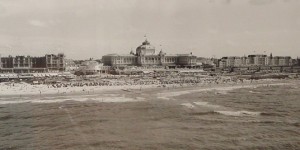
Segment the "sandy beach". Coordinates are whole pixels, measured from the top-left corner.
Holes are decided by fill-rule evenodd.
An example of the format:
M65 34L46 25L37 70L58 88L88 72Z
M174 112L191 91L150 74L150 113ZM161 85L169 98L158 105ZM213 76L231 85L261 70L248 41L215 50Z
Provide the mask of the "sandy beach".
M276 82L282 82L279 80L258 80L250 84L250 80L248 83L246 82L242 84L241 83L237 83L215 84L210 83L204 84L173 84L163 85L159 84L141 85L123 85L115 86L117 85L107 86L81 86L83 87L74 86L54 88L53 86L49 85L42 84L40 85L34 85L23 82L17 83L0 83L0 96L13 96L36 95L45 95L54 94L58 95L65 94L79 94L77 93L85 94L100 93L98 92L108 91L123 90L132 91L130 90L138 91L151 88L152 89L159 88L163 88L168 89L173 88L200 87L218 87L227 86L248 85L263 84L267 84L275 81Z
M88 101L109 102L118 102L141 101L139 97L141 93L151 93L156 94L158 99L165 100L169 100L173 97L180 96L180 95L198 92L203 92L214 91L218 94L223 94L227 92L227 91L244 88L255 88L263 86L282 85L288 85L293 84L293 80L285 80L265 79L263 80L259 80L248 82L241 83L205 84L182 84L184 85L175 84L163 85L165 86L155 84L151 85L135 85L113 86L94 86L72 87L66 87L54 88L48 85L32 85L25 83L18 83L2 84L0 87L0 103L3 104L13 103L32 102L46 103L67 101L68 100L73 100L66 98L67 99L47 100L43 100L43 97L57 97L90 96L102 94L101 98L93 99L72 99L76 101L83 101L90 100ZM7 97L14 97L20 99L26 97L32 100L10 101L2 101ZM117 100L112 99L115 94L123 95ZM128 95L129 93L132 97L131 99L127 99L124 95ZM35 97L38 99L34 101Z

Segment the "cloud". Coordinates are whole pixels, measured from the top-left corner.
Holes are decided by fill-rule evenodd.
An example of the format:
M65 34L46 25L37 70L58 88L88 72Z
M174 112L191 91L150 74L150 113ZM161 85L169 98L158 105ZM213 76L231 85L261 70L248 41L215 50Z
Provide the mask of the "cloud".
M38 27L46 27L46 23L39 20L30 20L29 23L30 25Z

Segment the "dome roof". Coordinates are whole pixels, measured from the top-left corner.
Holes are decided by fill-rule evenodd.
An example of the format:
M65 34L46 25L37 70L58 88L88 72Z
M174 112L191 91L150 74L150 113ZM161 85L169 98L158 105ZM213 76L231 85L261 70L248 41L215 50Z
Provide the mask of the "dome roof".
M151 43L146 40L141 44L143 45L138 46L136 50L140 49L144 49L142 50L147 49L155 49L155 47L149 44Z

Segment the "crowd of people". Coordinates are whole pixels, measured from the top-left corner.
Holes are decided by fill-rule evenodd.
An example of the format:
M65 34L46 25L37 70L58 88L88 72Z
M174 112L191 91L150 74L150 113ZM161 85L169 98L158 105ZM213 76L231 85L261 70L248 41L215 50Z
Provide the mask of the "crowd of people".
M72 87L97 86L133 86L138 85L136 86L151 85L163 86L172 85L178 85L182 86L187 85L191 85L212 84L223 84L227 83L234 84L240 84L248 81L249 82L254 82L251 80L247 80L239 78L233 77L226 77L217 76L213 77L209 76L203 77L187 76L183 77L175 76L171 76L173 77L153 78L132 78L128 77L111 79L94 79L93 81L77 80L76 80L69 82L47 83L49 89L50 88Z
M85 76L79 76L75 78L59 77L52 77L36 78L30 81L16 81L4 82L0 83L0 92L5 93L8 95L13 95L17 93L20 95L27 94L35 94L39 93L40 95L50 93L55 93L60 94L64 93L81 92L92 92L96 90L113 89L122 89L126 90L131 89L139 89L157 87L166 88L170 88L194 86L201 86L226 85L233 85L242 84L244 85L255 82L260 82L260 80L254 80L250 78L246 78L242 76L238 76L232 75L233 76L215 75L187 74L183 75L181 74L169 74L171 75L139 76L124 76L120 75L114 76Z

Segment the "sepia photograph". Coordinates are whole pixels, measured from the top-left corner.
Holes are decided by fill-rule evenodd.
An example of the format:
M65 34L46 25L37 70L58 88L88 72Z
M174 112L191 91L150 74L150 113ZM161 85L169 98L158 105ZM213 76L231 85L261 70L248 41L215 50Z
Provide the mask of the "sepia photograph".
M0 0L0 150L300 150L300 0Z

